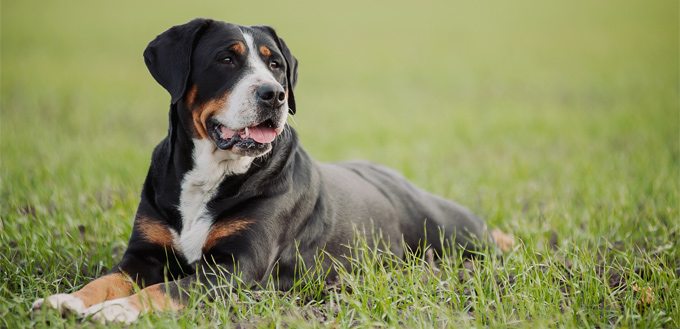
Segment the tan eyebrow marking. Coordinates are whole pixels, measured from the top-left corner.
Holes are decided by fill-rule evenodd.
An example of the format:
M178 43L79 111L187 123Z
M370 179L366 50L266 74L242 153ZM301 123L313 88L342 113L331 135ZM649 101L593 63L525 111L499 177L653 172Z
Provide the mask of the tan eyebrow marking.
M264 46L260 46L259 49L260 53L266 57L269 57L271 55L271 51L268 47Z
M239 42L231 46L230 49L237 54L241 55L242 54L245 52L245 48L243 44Z

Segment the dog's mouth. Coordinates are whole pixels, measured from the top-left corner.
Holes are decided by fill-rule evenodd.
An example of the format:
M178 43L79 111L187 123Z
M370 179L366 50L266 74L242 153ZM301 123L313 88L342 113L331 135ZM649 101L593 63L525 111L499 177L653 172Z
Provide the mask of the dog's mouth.
M274 123L269 119L263 122L236 130L232 130L223 125L216 120L212 118L208 122L208 129L210 137L215 143L217 147L223 150L230 150L235 153L247 155L253 155L265 152L269 150L271 144L282 131L283 127L276 127Z

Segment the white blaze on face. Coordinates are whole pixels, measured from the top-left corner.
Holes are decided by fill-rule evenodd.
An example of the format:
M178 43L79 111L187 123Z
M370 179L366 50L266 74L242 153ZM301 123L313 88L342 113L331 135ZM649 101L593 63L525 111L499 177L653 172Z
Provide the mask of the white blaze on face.
M258 106L255 94L258 88L264 84L280 84L276 79L266 63L262 61L258 50L255 45L252 35L245 31L244 36L248 50L247 54L246 71L241 80L237 82L230 94L226 105L226 110L220 111L215 117L219 122L231 130L235 130L252 125L258 116ZM274 122L279 126L283 126L286 120L287 110L287 106L284 106L279 110L284 111L281 122Z

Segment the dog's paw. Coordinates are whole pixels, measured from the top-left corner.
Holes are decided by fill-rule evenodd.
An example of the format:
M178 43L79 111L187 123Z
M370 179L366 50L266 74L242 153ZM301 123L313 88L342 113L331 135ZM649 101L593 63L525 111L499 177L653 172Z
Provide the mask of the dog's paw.
M112 300L91 306L85 311L83 315L101 323L110 322L121 322L129 324L135 321L140 316L140 310L129 302L124 298L121 298Z
M84 304L82 300L70 294L57 294L45 298L41 298L35 301L31 307L31 311L36 311L42 309L45 304L50 307L59 311L63 314L68 312L80 314L84 313L86 309Z
M498 246L503 252L507 252L511 251L515 243L514 237L512 235L505 233L498 229L494 229L491 233L494 240Z

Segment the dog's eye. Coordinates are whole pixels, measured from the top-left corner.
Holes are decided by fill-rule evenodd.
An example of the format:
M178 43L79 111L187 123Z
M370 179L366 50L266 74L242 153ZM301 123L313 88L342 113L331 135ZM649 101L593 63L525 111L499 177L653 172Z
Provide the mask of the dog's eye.
M270 65L270 68L275 69L280 67L280 64L276 61L271 61L269 65Z
M232 64L233 62L232 58L228 57L226 57L222 59L221 58L220 63L225 64Z

